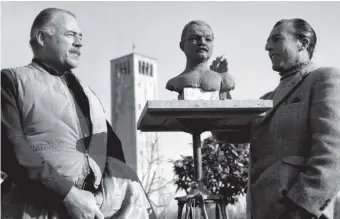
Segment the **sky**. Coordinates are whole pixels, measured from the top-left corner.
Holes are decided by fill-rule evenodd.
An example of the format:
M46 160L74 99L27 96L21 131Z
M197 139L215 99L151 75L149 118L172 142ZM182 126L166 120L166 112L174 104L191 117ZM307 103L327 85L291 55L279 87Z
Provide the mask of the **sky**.
M272 28L277 21L286 18L302 18L309 22L317 33L318 40L315 51L314 60L318 65L340 67L340 2L202 2L80 2L53 2L1 2L1 68L6 68L26 65L32 60L32 54L29 45L29 32L35 16L42 10L49 7L56 7L65 9L74 13L83 32L85 45L82 49L82 55L80 65L74 72L82 81L90 85L101 100L107 113L111 112L110 91L110 60L131 53L133 42L136 46L135 52L156 58L158 62L158 99L170 100L177 99L177 93L166 90L165 85L169 79L176 76L184 70L186 58L179 47L180 38L183 27L191 20L204 20L211 26L215 36L214 45L214 52L210 62L218 56L223 55L227 57L229 65L229 72L233 75L236 82L236 88L232 93L233 99L255 99L276 87L279 81L279 77L277 72L272 71L271 64L268 54L264 49L266 40ZM191 137L188 133L161 133L161 151L165 159L178 159L182 155L192 155ZM170 165L166 165L166 170L169 176L173 173ZM109 121L112 116L108 114Z

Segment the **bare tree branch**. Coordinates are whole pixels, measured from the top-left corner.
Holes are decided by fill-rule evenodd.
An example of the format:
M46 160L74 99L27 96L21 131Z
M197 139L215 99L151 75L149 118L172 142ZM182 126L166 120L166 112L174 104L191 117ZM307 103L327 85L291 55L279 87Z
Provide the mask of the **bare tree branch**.
M155 209L158 214L164 212L166 208L169 204L171 200L169 196L171 194L168 190L168 186L172 184L175 180L166 180L162 175L160 171L160 166L165 161L162 156L160 156L158 151L159 147L159 141L157 137L150 144L150 138L146 138L144 145L140 152L141 158L140 166L140 170L141 176L140 176L142 184L147 195L152 205Z

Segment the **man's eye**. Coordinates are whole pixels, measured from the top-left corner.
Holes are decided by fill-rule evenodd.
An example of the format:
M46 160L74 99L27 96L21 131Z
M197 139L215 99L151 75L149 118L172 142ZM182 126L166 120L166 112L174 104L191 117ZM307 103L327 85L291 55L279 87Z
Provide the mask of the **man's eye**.
M272 40L275 42L276 42L282 39L279 37L277 37Z
M212 40L208 38L206 40L207 42L211 42Z

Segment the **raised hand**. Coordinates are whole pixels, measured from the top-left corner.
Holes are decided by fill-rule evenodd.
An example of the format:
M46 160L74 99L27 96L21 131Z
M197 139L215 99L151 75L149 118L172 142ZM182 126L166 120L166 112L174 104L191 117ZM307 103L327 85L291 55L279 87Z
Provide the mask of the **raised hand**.
M227 58L223 55L218 57L212 62L211 66L210 64L210 69L219 73L224 73L228 72L228 65Z

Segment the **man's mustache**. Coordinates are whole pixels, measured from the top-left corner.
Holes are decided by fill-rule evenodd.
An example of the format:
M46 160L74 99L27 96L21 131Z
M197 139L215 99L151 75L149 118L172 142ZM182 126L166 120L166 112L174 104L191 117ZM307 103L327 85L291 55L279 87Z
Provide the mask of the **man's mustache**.
M81 54L81 53L78 49L74 48L72 48L72 50L71 48L69 52L72 53L74 53L78 55L79 57Z
M209 49L208 48L204 46L201 46L195 51L204 50L208 52Z

